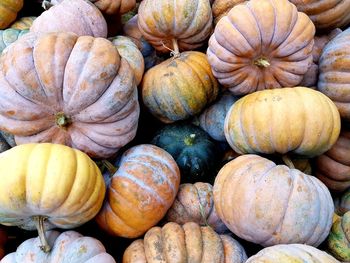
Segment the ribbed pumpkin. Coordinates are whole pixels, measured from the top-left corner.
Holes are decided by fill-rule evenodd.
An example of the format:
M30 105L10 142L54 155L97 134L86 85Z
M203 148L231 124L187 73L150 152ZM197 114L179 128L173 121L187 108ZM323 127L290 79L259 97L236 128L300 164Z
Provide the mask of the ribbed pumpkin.
M7 255L7 256L0 261L2 263L44 263L90 263L116 263L112 256L106 253L106 251L102 243L95 238L83 236L75 231L67 231L60 234L58 231L48 231L46 235L53 250L49 253L43 252L40 248L40 238L32 238L27 240L20 244L16 251Z
M64 0L43 13L35 19L30 29L31 32L40 32L44 33L51 32L73 32L80 36L90 35L90 36L107 38L107 24L101 12L88 0Z
M330 255L323 251L311 246L303 244L289 244L287 245L277 245L265 248L247 260L246 263L288 263L296 262L309 263L339 263L339 261L334 258Z
M147 263L160 262L169 263L173 262L184 263L190 262L191 263L216 263L220 262L231 263L242 263L246 261L247 257L243 248L238 242L228 235L219 235L209 227L202 227L193 222L187 223L182 226L172 222L167 224L162 227L152 227L145 235L143 240L141 239L135 241L125 250L122 263L136 263L140 262Z
M0 29L4 29L8 27L16 18L17 17L17 13L22 9L23 5L23 0L1 0L0 3Z
M22 17L10 25L10 28L24 30L28 29L29 30L33 22L37 17L33 16L28 16L30 17Z
M210 4L208 0L177 0L171 1L145 0L140 3L138 11L138 22L139 28L146 40L154 46L157 51L164 52L169 52L169 48L175 50L185 51L192 50L203 45L212 32L212 14Z
M319 64L319 69L320 73L317 88L322 92L332 99L332 100L337 106L340 113L341 117L347 120L350 120L350 61L350 28L349 28L330 41L323 50Z
M214 24L218 24L216 23L231 10L235 5L240 4L245 2L247 0L214 0L212 6L212 11L214 20Z
M18 146L0 154L0 175L1 179L0 190L0 223L9 226L17 226L29 230L38 229L42 245L42 249L46 252L50 250L50 245L46 243L44 231L56 227L67 229L77 227L92 219L98 212L102 205L105 194L105 186L103 178L97 165L84 153L66 146L58 144L44 143L40 144L26 144Z
M227 114L225 121L225 136L232 149L238 153L267 153L265 154L277 153L281 154L292 153L311 157L319 155L329 150L336 141L340 132L340 118L339 113L335 105L328 97L321 93L312 89L303 87L297 87L293 88L288 88L259 91L245 96L239 100L232 106Z
M185 183L187 184L181 184L178 193L174 202L172 206L168 211L166 215L166 220L169 222L174 222L180 224L184 224L190 222L194 222L203 226L207 225L211 227L218 233L222 233L228 230L225 225L218 216L216 212L213 200L212 185L208 183L197 182L193 184Z
M113 176L107 190L108 194L104 206L97 217L97 221L100 227L113 235L131 238L139 237L156 224L162 219L174 201L179 187L180 179L180 174L178 166L170 154L160 148L153 145L138 145L126 151L121 158L117 172Z
M331 228L334 209L333 200L326 186L316 178L305 174L296 169L291 169L284 165L277 165L273 162L257 155L242 155L223 166L216 177L213 189L214 202L217 213L228 228L236 235L248 241L267 246L279 244L301 243L316 246L320 245L326 238Z
M103 158L113 155L123 146L133 139L136 133L139 113L139 107L133 71L126 60L120 56L117 50L111 42L106 39L87 36L79 37L72 33L52 33L39 36L33 33L28 33L9 47L0 62L0 88L2 96L0 98L0 129L7 131L15 135L17 144L32 142L49 142L65 144L83 151L93 157Z
M10 29L0 30L0 54L2 53L5 48L14 42L19 38L25 34L29 32L29 30L23 30L8 28Z
M169 123L190 118L190 117L200 113L207 105L215 100L217 96L219 88L217 81L211 72L210 66L204 53L194 51L182 52L178 57L168 59L148 70L145 74L142 83L142 95L144 104L154 116L163 122Z
M334 200L335 209L335 213L341 216L342 215L346 213L348 211L350 211L350 188L349 188L339 196L335 197Z
M315 27L309 18L303 13L297 11L296 7L287 0L253 0L234 6L217 24L213 34L210 38L207 51L208 59L214 75L222 85L229 89L235 95L244 95L258 90L297 86L312 63L312 50L314 41Z
M343 128L338 139L331 149L322 155L317 157L315 164L315 174L330 190L341 192L345 190L350 187L350 130L348 127L347 129Z
M343 262L350 262L350 210L341 217L337 215L334 215L333 225L330 233L327 239L328 250L332 253L332 255Z

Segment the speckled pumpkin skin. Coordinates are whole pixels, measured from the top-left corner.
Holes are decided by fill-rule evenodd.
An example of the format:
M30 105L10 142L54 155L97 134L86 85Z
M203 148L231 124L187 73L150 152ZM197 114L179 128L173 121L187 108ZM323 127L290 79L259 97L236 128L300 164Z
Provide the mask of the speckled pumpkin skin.
M170 123L180 120L187 119L199 113L210 103L216 99L219 88L218 81L214 78L205 54L197 51L182 52L178 58L171 58L153 67L145 73L142 83L142 97L145 105L154 116L163 122Z
M247 257L243 248L238 242L228 235L219 235L209 227L202 227L195 223L191 222L187 223L182 226L172 222L161 227L153 227L146 233L143 240L141 239L135 241L125 250L122 263L152 263L159 262L170 263L172 262L185 263L189 262L194 263L215 263L219 262L232 263L242 263L246 261Z
M240 156L226 164L219 172L216 178L213 189L214 202L217 213L228 228L236 235L248 241L265 246L280 244L302 243L314 246L320 245L327 237L331 227L334 208L332 197L324 184L316 178L305 174L296 169L291 169L284 165L277 165L273 162L257 155L248 154Z
M343 262L349 262L350 260L350 210L341 217L334 215L334 218L332 228L327 240L328 249L332 254L335 257Z
M17 29L9 28L10 29L0 30L0 54L2 53L5 48L14 42L19 38L25 34L29 32L29 30L21 30Z
M17 13L22 9L23 5L23 0L1 0L0 3L0 29L4 29L8 27L16 18L17 17Z

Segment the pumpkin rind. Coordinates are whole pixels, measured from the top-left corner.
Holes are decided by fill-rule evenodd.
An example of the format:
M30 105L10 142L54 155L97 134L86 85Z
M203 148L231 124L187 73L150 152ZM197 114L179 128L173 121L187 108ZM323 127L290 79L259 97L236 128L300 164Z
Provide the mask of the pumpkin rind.
M297 86L312 63L312 50L314 42L315 27L309 18L303 13L297 11L296 7L287 0L252 0L234 7L218 22L208 44L207 55L214 75L223 86L229 89L235 95L244 95L258 90Z
M0 29L4 29L8 27L16 18L17 17L17 13L22 9L23 5L23 0L2 0L0 3Z
M349 188L345 191L339 196L334 198L335 212L337 214L341 216L347 212L348 211L350 211L350 188Z
M23 30L8 28L10 29L0 30L0 54L2 53L5 48L14 42L19 38L25 34L29 32L29 30Z
M346 262L350 261L350 224L350 212L348 211L341 217L335 215L334 220L331 231L328 237L327 241L328 249L332 254L333 256L342 261Z
M137 129L139 110L136 87L133 72L125 59L121 58L117 50L109 40L87 36L79 37L72 33L54 33L39 35L32 33L28 33L10 46L2 57L0 64L0 84L2 95L0 99L0 129L4 130L15 135L16 144L32 142L49 142L65 144L83 151L93 157L104 158L112 155L134 138Z
M113 235L131 238L139 237L156 224L162 219L172 204L176 196L179 187L180 179L180 173L179 169L171 155L162 149L156 146L147 144L133 147L124 153L121 158L119 167L117 171L113 176L107 190L108 194L104 205L97 217L97 221L100 227Z
M10 28L24 30L29 30L33 22L37 17L33 16L28 16L30 17L22 17L11 24Z
M236 235L248 241L267 246L282 244L301 243L316 246L320 245L326 238L331 228L334 209L333 200L326 186L316 178L305 174L296 169L290 169L284 165L277 165L271 161L262 157L253 154L240 156L226 164L219 172L216 178L213 189L214 202L217 213L226 226Z
M259 91L245 96L236 102L231 108L227 114L225 121L225 135L228 142L235 152L243 154L246 153L264 153L268 154L277 153L281 154L292 153L310 157L320 155L330 149L338 138L340 131L340 118L339 113L335 105L328 97L321 93L312 89L303 87L288 88Z
M212 11L214 19L214 24L216 25L218 21L230 11L235 5L240 4L245 2L247 0L214 0L212 6Z

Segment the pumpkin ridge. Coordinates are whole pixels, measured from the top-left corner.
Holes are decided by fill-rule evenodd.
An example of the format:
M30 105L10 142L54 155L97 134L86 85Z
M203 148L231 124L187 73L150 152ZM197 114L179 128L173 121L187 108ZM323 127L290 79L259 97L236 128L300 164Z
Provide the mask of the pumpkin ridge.
M259 49L258 53L262 53L262 46L263 42L262 35L262 30L258 21L258 19L255 14L251 8L251 5L246 4L246 6L249 11L254 19L259 32L260 38L260 51Z
M244 141L244 148L246 149L248 148L250 152L251 148L248 143L245 134L246 134L242 123L243 123L243 112L242 114L243 109L243 105L242 102L239 108L239 122L236 123L239 124L241 133L243 135L242 137ZM244 154L241 152L237 147L238 153ZM233 108L236 106L232 105L231 109L235 109ZM235 149L234 149L235 151L237 150Z
M298 144L297 143L294 149L291 149L291 151L297 152L300 147L302 147L302 145L306 137L305 135L306 127L306 119L305 112L307 112L306 109L304 102L302 98L302 95L300 95L299 88L297 87L295 88L293 88L293 90L297 95L299 99L298 101L299 101L302 106L303 111L302 109L303 114L302 115L302 119L301 123L304 123L303 128L302 137Z
M249 46L250 49L254 51L254 49L250 42L249 42L247 38L239 29L235 24L230 15L228 13L227 18L228 22L229 21L231 25L243 38Z
M107 209L113 216L113 217L117 217L124 225L123 224L123 228L127 227L129 229L126 231L131 232L140 232L140 229L136 228L139 226L132 226L128 223L130 222L129 220L125 220L121 217L120 216L119 217L120 213L115 212L111 206L110 206L109 202L105 202ZM114 227L109 227L113 224L108 223L108 221L110 221L111 216L108 216L106 212L99 213L99 215L100 218L102 213L103 217L103 219L102 219L104 222L103 228L107 230L109 232L115 232ZM112 192L117 193L115 190ZM123 196L122 198L125 200L125 199Z

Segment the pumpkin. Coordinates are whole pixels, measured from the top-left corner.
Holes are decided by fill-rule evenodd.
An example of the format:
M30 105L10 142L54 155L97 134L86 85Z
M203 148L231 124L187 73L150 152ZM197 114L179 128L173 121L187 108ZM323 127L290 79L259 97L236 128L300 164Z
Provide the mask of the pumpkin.
M324 48L319 61L319 72L320 72L317 86L318 90L328 96L337 106L341 116L346 120L350 120L350 73L348 69L350 68L350 62L349 58L350 54L350 28L349 28L338 35L329 42Z
M28 33L10 46L2 58L0 64L0 84L2 96L0 98L0 129L14 134L17 144L32 142L50 142L64 144L79 149L96 158L105 158L113 155L123 146L133 139L136 133L139 113L139 109L134 74L127 61L121 57L112 43L106 39L87 36L79 37L72 33L55 33L40 35L32 33Z
M17 13L22 9L23 5L23 0L1 0L0 5L0 29L4 29L8 27L16 18L17 17Z
M320 245L326 238L331 228L334 209L333 200L326 186L316 178L305 174L296 169L291 169L284 165L277 165L268 159L252 154L240 156L223 166L216 177L213 189L214 202L217 213L226 226L236 235L250 242L256 243L266 247L271 245L282 244L301 243L316 246Z
M88 0L65 0L46 11L45 11L38 17L34 20L30 30L32 32L41 32L45 33L50 32L73 32L80 36L90 35L90 36L107 38L107 24L101 12ZM63 15L65 19L62 19Z
M342 130L338 139L331 149L322 155L317 157L315 163L315 174L330 190L341 192L345 190L350 187L350 129L342 129Z
M37 263L41 262L50 263L72 263L70 262L79 263L116 263L112 256L106 253L106 251L102 243L95 238L84 236L75 231L68 231L61 233L57 231L48 231L46 234L48 240L52 248L50 253L43 252L40 248L40 238L31 238L20 244L16 251L7 255L7 256L0 261L2 263Z
M215 140L219 141L226 142L224 131L224 124L226 115L231 106L240 98L234 96L229 92L225 92L220 98L219 100L209 107L202 112L199 117L199 123L200 127L204 130Z
M2 137L4 141L6 141L7 144L11 147L12 147L16 146L15 139L14 141L14 137L13 135L8 133L4 131L1 131L0 129L0 137Z
M293 262L314 263L339 263L339 261L334 258L330 255L323 251L311 246L303 244L290 244L286 245L284 244L264 248L255 255L249 258L245 263L262 263L260 262L269 263Z
M212 14L210 4L208 0L177 0L171 1L145 0L140 3L138 11L138 26L145 39L157 50L161 52L168 53L171 48L174 52L192 50L203 45L212 32Z
M350 238L349 233L350 235L350 210L341 217L337 215L334 215L333 225L330 233L327 239L328 250L332 253L333 256L342 261L349 262L350 260L350 241L349 243Z
M297 11L296 7L287 0L252 0L242 4L237 5L231 9L229 13L218 22L208 44L207 55L214 75L223 86L229 89L235 95L244 95L258 90L297 86L312 63L312 50L314 41L315 27L309 18L303 13Z
M240 4L245 2L247 0L214 0L213 4L212 5L212 11L214 20L214 24L216 25L218 21L230 11L235 5Z
M145 74L141 85L143 102L146 107L155 117L163 122L168 123L186 119L200 113L205 107L216 99L219 88L217 81L211 73L210 66L204 53L194 51L182 52L178 57L168 59L148 70Z
M242 263L246 261L247 257L243 247L238 242L228 235L219 235L209 227L202 227L192 221L181 226L171 221L162 227L153 227L145 234L144 239L135 240L125 251L123 257L123 263L128 263L145 262L143 263L160 262L168 263L172 262L185 263L189 262L194 263L216 262L235 263Z
M45 237L45 230L57 227L67 229L79 226L92 219L98 212L102 206L105 193L105 187L102 175L97 166L87 155L82 152L60 144L40 143L42 144L26 144L14 147L0 154L0 174L1 178L0 191L0 223L9 226L17 226L24 229L31 230L37 229L42 243L42 249L47 253L51 248Z
M153 145L144 144L135 146L125 152L120 159L119 168L113 176L107 190L107 197L103 207L98 215L96 219L99 226L104 230L113 235L131 238L139 237L156 224L163 218L175 199L179 187L180 179L180 174L179 169L171 155L162 149Z
M185 183L187 184L181 184L175 200L173 204L166 214L166 220L169 222L174 222L182 225L188 222L194 222L202 226L206 226L207 225L211 227L218 233L223 233L227 231L227 227L225 225L218 216L216 212L213 200L212 185L208 183L197 182L193 184Z
M33 22L37 17L33 16L28 16L30 17L22 17L10 25L10 28L24 30L29 30Z
M6 232L3 228L0 228L0 259L2 259L5 255L5 248L4 248L6 243L8 239L8 236Z
M339 196L338 196L333 199L334 201L335 209L335 213L341 216L347 212L348 211L350 211L350 188L348 188L348 189Z
M330 149L336 141L340 132L340 118L338 110L332 101L326 96L320 92L304 87L296 87L294 88L289 88L259 91L245 96L239 100L232 106L227 114L225 121L225 135L228 142L235 152L243 154L246 153L263 153L270 154L275 153L284 154L291 153L311 157L320 155Z
M2 53L5 48L14 42L19 38L30 31L26 30L23 30L8 28L10 29L0 30L0 54Z
M0 133L0 153L5 151L11 148L11 147L3 137Z
M138 86L140 82L141 82L144 71L144 60L142 54L138 48L132 41L132 40L127 37L123 36L114 36L116 37L109 38L109 39L117 49L121 57L122 57L127 60L130 66L134 72L135 76L136 83Z
M189 182L193 183L199 181L213 181L212 179L216 170L220 156L219 151L216 145L211 139L207 133L200 128L192 124L180 123L169 125L167 125L156 133L151 142L153 144L165 150L172 155L179 167L182 175L181 180L182 183Z

